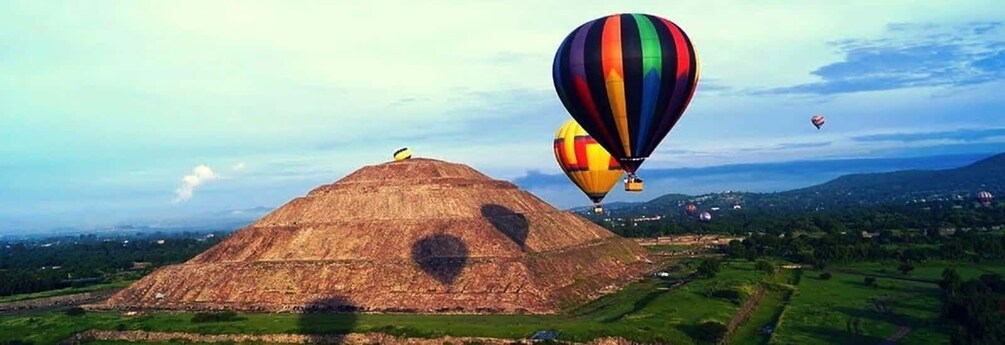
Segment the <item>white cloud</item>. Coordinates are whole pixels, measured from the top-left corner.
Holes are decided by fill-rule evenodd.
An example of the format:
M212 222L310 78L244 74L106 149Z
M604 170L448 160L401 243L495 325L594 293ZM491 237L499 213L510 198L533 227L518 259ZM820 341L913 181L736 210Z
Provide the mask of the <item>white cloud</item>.
M211 168L205 165L199 165L192 169L192 174L184 176L182 179L182 184L176 191L175 203L183 202L192 198L195 188L208 182L218 179L220 177L213 172Z
M239 172L243 171L246 167L245 163L241 162L232 166L231 170L235 172Z

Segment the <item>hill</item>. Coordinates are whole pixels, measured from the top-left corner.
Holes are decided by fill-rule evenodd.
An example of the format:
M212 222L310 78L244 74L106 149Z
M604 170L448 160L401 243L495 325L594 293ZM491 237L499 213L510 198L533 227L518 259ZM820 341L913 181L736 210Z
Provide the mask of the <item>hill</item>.
M632 204L613 209L610 214L618 215L679 214L683 205L693 203L706 210L722 211L737 208L746 210L775 211L800 211L857 206L884 205L898 205L936 201L948 201L965 202L973 200L977 192L985 190L997 195L1005 194L1005 153L989 157L963 167L940 170L908 170L892 172L845 175L815 186L776 193L725 192L691 196L679 194L668 194L643 203Z

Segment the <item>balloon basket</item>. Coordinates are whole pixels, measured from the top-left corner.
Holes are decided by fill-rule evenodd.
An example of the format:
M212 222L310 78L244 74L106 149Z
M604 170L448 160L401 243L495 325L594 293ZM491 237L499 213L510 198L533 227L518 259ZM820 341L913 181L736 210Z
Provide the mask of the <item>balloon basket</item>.
M599 205L595 205L593 209L593 211L595 214L599 214L603 212L603 207Z
M634 181L629 181L625 182L625 191L630 192L639 192L643 191L643 182L641 181L636 180Z

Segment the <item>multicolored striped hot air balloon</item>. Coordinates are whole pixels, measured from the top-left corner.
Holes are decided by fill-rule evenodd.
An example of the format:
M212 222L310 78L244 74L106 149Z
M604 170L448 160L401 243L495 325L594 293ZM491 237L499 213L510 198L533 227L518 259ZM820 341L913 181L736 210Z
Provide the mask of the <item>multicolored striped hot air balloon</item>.
M567 120L557 132L553 144L556 159L558 164L570 179L595 203L594 212L598 213L602 212L601 201L622 176L623 171L617 161L574 120Z
M811 119L811 123L819 130L825 123L826 121L824 116L820 115L813 115Z
M986 191L982 191L977 194L977 199L983 206L987 207L991 206L993 200L993 196L990 192Z
M569 34L560 45L553 63L553 79L558 96L571 115L593 137L616 158L627 173L626 190L641 191L641 180L634 174L679 120L693 96L699 80L699 59L691 41L680 27L666 19L646 14L615 14L587 22Z

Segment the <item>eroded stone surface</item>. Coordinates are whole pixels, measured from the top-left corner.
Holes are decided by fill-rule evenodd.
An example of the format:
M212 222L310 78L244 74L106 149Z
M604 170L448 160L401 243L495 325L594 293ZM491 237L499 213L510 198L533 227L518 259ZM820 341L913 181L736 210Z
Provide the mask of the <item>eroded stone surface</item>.
M641 247L571 213L560 211L508 182L494 180L465 165L426 159L413 159L362 168L331 185L323 185L277 209L186 263L161 268L114 296L97 308L130 309L296 311L316 307L319 303L348 310L371 311L490 313L553 313L563 306L582 302L638 278L645 269L645 252Z

